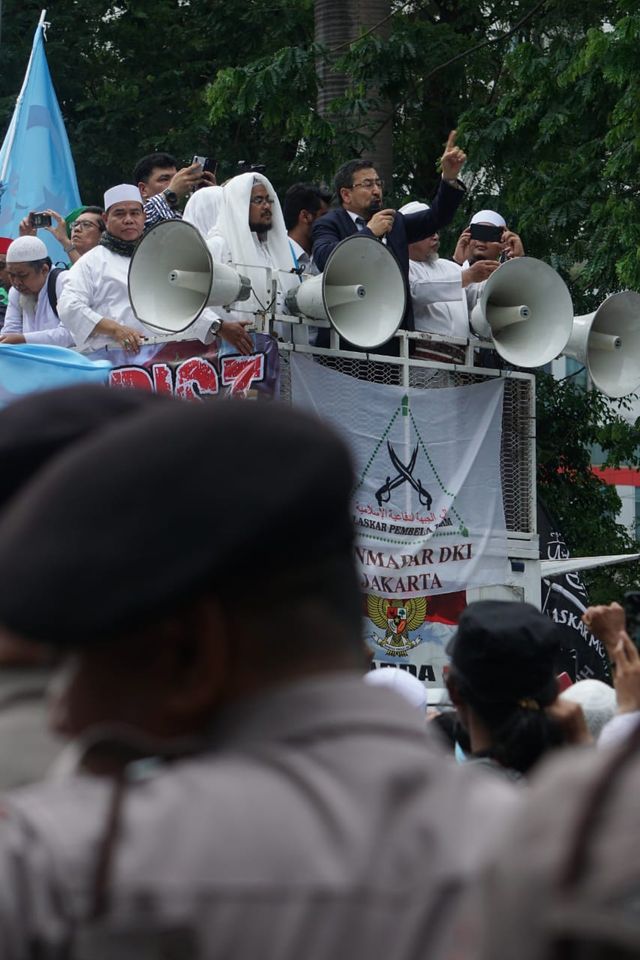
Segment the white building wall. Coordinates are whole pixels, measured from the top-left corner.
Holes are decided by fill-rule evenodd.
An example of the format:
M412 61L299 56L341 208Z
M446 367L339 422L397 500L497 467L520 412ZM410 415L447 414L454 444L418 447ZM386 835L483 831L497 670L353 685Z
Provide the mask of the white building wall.
M628 528L630 534L635 536L636 524L636 500L635 487L624 485L617 485L616 488L622 502L622 508L618 516L618 522Z

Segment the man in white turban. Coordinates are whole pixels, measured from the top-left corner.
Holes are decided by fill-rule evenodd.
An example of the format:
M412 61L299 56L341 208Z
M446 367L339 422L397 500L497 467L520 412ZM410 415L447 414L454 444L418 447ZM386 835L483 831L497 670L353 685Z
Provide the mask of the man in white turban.
M205 238L216 226L223 203L223 188L219 186L208 186L195 191L187 201L183 214L182 219L196 227Z
M230 305L229 317L248 317L249 313L268 310L272 305L273 297L271 287L272 278L277 283L276 302L278 311L283 312L285 294L300 283L289 241L280 203L269 180L258 172L237 175L223 186L223 203L216 227L209 234L214 258L224 263L232 263L241 274L251 278L252 294L248 300ZM218 310L221 316L225 316L224 311Z

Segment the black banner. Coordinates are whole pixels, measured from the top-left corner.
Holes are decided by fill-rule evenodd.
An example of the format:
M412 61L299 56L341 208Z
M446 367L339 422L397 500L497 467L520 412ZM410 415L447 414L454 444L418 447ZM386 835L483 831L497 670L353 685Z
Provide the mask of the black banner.
M562 628L563 640L560 669L566 671L573 681L584 679L597 679L611 684L611 678L608 659L603 645L582 622L581 617L589 603L587 592L579 570L552 577L542 577L541 609ZM540 543L540 560L556 560L569 559L571 555L557 523L539 497L537 503L537 520Z

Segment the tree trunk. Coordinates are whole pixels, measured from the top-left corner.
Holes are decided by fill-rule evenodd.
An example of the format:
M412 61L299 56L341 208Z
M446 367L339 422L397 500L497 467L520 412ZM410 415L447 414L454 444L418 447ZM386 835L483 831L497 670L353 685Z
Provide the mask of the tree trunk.
M317 68L319 84L317 108L321 116L332 119L331 102L349 91L350 81L347 76L332 69L337 59L346 52L348 44L389 16L390 10L390 0L315 0L315 41L336 52L319 62ZM365 153L373 162L379 174L390 184L393 170L392 125L392 104L382 101L378 109L370 111L365 125L359 131L373 138L372 146ZM388 36L390 26L388 19L373 32L382 37ZM377 93L374 86L370 86L367 93L375 98ZM344 161L353 158L345 156Z

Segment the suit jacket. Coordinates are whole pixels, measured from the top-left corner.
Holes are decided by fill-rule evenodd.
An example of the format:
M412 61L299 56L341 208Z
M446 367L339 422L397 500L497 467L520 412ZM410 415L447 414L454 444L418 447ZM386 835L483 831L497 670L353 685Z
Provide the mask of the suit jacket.
M392 229L387 235L387 246L396 258L402 270L407 298L402 327L409 330L414 330L413 312L408 278L409 270L408 245L432 235L451 221L465 193L464 189L457 189L441 180L430 209L411 214L396 213ZM375 237L367 226L360 232L348 212L343 207L331 211L315 221L312 234L313 248L313 260L322 271L331 252L338 243L347 237L357 235Z

